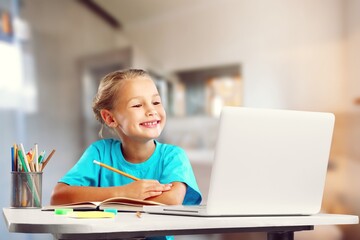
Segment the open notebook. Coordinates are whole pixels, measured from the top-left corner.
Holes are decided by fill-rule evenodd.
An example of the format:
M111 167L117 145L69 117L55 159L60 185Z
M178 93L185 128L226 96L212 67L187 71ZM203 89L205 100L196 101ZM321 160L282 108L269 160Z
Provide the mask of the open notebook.
M224 107L221 114L217 140L206 207L202 206L145 206L144 211L150 213L185 215L210 216L272 215L305 215L314 214L320 211L332 138L333 128L335 119L332 113L298 111L288 110L263 109L236 107Z
M76 202L67 204L55 205L43 206L42 211L60 209L64 209L68 208L76 210L95 210L116 209L119 211L143 211L143 206L148 205L164 205L154 201L142 200L124 197L112 197L114 198L109 198L102 201L90 201Z

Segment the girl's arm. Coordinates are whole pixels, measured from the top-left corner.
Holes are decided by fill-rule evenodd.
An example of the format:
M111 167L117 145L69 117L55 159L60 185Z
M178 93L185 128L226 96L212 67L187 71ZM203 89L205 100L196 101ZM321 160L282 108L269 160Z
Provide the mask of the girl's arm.
M145 199L162 203L169 205L181 205L183 202L186 192L187 187L185 183L179 182L173 182L170 190L162 192L162 194Z
M140 199L142 200L145 199L160 195L164 192L168 191L172 188L172 184L161 184L155 180L140 180L123 186L111 187L99 187L71 186L64 183L57 183L53 191L51 198L50 204L53 205L63 204L76 202L87 201L102 201L108 198L115 197L126 197Z

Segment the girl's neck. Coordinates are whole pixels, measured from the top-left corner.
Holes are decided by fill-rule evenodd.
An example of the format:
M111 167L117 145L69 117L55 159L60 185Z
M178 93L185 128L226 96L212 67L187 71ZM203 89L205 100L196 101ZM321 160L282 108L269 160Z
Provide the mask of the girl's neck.
M140 163L144 162L148 159L150 158L154 151L156 146L156 144L154 140L149 140L151 141L143 142L122 142L121 147L122 152L124 157L128 162L135 163Z

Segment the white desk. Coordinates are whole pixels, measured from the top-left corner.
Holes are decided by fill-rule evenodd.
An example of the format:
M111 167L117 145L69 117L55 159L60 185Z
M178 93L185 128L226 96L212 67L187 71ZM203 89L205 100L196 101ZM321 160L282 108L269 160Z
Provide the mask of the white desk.
M16 209L4 208L3 213L9 232L26 233L45 233L52 234L55 239L117 239L122 238L171 235L183 235L238 232L267 232L268 240L292 240L294 237L294 231L308 230L312 230L315 225L321 225L357 224L359 221L358 216L345 215L320 214L309 216L292 216L250 217L212 217L208 218L198 217L172 216L149 214L142 214L140 219L133 213L119 213L115 218L109 219L75 219L60 215L56 215L51 211L42 211L38 209Z

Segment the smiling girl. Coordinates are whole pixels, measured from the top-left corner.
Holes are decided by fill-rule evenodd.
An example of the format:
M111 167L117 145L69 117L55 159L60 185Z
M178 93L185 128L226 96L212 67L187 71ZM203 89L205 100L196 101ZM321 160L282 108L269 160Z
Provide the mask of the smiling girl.
M166 114L159 94L155 84L147 72L135 69L111 72L101 80L98 90L93 102L93 109L97 121L113 130L118 139L102 139L91 144L85 151L79 160L59 181L55 187L51 199L51 204L61 204L82 201L101 201L111 197L126 197L151 200L170 205L192 205L201 203L201 195L192 168L184 150L176 146L162 143L155 140L161 134L166 122ZM123 171L140 179L139 181L135 181L94 164L93 159Z

